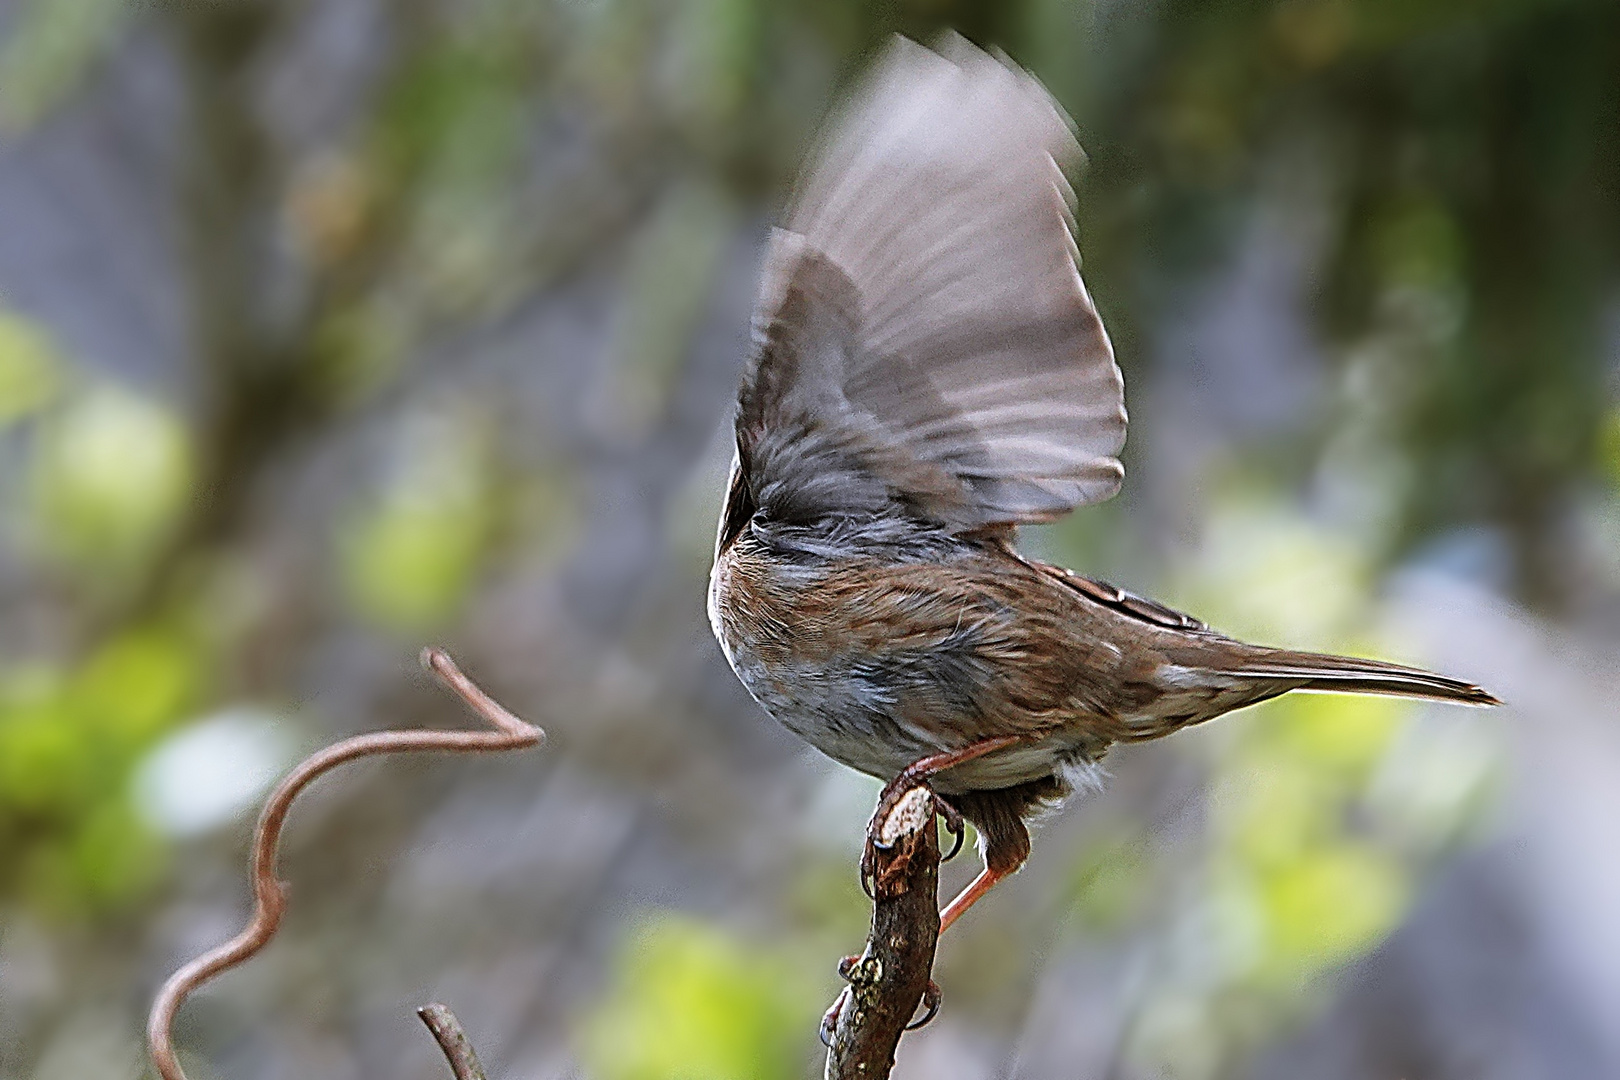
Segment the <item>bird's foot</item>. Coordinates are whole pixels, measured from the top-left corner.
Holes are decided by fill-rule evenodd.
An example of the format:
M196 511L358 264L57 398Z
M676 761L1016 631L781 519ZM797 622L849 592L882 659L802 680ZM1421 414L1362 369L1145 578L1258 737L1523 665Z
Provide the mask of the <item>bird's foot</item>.
M922 787L932 796L935 812L945 819L946 829L954 838L953 846L941 861L948 860L959 852L966 833L960 812L933 792L928 779L940 772L1020 741L1016 736L1004 736L981 741L962 749L933 755L920 759L905 769L884 787L869 823L861 863L861 885L867 896L875 899L875 881L878 847L887 847L880 836L884 825L908 793Z
M959 811L945 799L936 794L934 799L936 811L943 820L946 833L953 838L952 847L940 857L942 862L950 861L959 853L964 843L965 831L964 819Z
M830 1049L838 1020L853 995L852 986L846 984L823 1015L819 1028L819 1036L822 1044ZM942 1000L942 991L937 982L930 977L919 1006L925 1010L923 1015L907 1024L905 1030L910 1031L919 1029L929 1024L938 1015ZM849 981L862 957L858 954L842 957L836 968L841 979Z
M844 986L835 1000L825 1013L820 1023L819 1034L820 1040L825 1047L832 1049L832 1042L837 1022L846 1004L852 998L852 989L848 986Z
M890 819L916 821L915 813L939 814L946 819L947 829L957 836L959 848L962 825L961 815L937 796L927 782L911 774L909 770L884 787L867 828L860 865L861 887L869 899L876 900L880 884L879 878L880 852L891 852L899 837L891 834L896 827ZM908 798L915 795L927 800L926 806L901 806Z
M852 986L845 985L822 1017L819 1032L822 1043L830 1049L835 1028L843 1009L852 996ZM841 957L837 965L837 975L848 984L862 956L858 954Z
M929 1024L938 1014L942 1000L942 991L937 983L930 977L920 1004L926 1011L922 1017L914 1020L907 1024L905 1030L910 1031L919 1029Z

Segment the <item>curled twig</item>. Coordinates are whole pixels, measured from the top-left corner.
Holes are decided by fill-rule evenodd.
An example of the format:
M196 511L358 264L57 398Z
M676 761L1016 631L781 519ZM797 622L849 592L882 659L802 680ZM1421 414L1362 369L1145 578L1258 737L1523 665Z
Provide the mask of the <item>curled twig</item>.
M938 990L930 977L940 925L937 896L940 850L934 822L938 804L925 783L905 791L877 827L872 884L874 905L871 931L863 953L840 964L839 974L849 982L823 1021L823 1037L829 1048L824 1073L826 1080L879 1080L890 1075L898 1042L920 1003L927 1005L927 1021L938 1008Z
M476 752L524 748L537 745L544 740L544 731L517 718L481 690L440 648L425 648L420 661L497 731L392 730L355 736L321 750L300 763L276 787L263 808L256 827L250 860L250 873L255 895L255 912L247 927L235 938L188 963L173 974L159 992L149 1015L147 1032L151 1059L163 1080L187 1080L172 1048L173 1019L189 994L217 974L243 963L265 946L277 930L285 908L285 891L275 872L280 837L290 806L299 793L320 775L348 761L379 754L415 751Z

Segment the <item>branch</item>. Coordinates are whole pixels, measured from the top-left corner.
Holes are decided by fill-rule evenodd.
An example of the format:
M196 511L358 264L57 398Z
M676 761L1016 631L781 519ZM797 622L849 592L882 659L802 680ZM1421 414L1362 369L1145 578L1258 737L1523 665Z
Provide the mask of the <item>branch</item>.
M472 1046L454 1013L444 1004L432 1003L417 1010L419 1016L435 1038L449 1063L455 1080L486 1080L486 1076Z
M940 928L937 896L940 853L935 824L935 802L930 788L920 785L905 792L876 830L873 923L864 952L840 965L840 972L849 982L823 1024L832 1028L824 1074L826 1080L882 1080L890 1075L899 1038L926 995L931 1010L937 1007L938 992L929 978Z
M379 754L415 751L478 752L524 748L541 744L545 732L517 718L487 695L460 671L445 651L429 647L421 653L421 662L481 717L495 727L496 731L392 730L351 737L308 757L280 782L267 801L256 826L249 868L256 900L252 920L237 937L183 966L165 983L154 1002L147 1022L150 1057L163 1080L187 1080L172 1047L172 1026L177 1011L192 992L219 973L243 963L262 949L276 932L285 909L286 893L275 872L280 838L291 803L317 777L345 762ZM452 1066L462 1078L456 1058L451 1057ZM467 1060L477 1063L468 1046Z

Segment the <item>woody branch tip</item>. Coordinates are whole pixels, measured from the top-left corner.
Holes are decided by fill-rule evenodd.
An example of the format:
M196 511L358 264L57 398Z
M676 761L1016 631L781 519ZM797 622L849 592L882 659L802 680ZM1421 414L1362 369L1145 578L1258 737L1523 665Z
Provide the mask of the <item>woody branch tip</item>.
M862 954L840 965L840 974L849 982L823 1023L828 1050L824 1072L825 1080L881 1080L891 1074L899 1039L925 997L931 1010L937 1006L937 992L930 977L940 926L937 897L940 850L934 822L937 806L931 789L921 783L902 794L883 819L875 824L876 856L873 878L873 913L870 933Z

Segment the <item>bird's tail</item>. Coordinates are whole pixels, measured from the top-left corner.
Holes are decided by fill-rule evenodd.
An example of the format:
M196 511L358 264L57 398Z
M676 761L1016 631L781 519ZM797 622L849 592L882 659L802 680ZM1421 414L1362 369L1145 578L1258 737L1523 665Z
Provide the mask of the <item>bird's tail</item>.
M1225 673L1267 680L1294 682L1293 690L1369 694L1433 700L1480 706L1501 705L1499 699L1479 686L1422 669L1375 660L1287 650L1269 650L1256 656L1247 657Z

